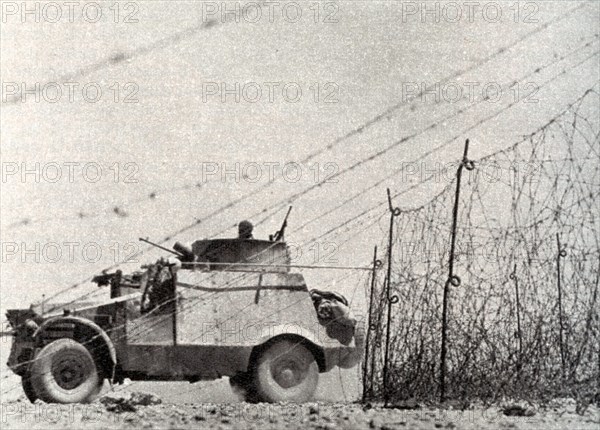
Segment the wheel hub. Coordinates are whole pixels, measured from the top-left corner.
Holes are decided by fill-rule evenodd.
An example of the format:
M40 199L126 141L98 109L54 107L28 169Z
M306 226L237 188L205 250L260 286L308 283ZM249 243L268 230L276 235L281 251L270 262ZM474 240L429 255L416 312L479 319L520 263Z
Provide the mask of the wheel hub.
M78 360L70 358L64 358L54 364L52 372L54 378L56 382L61 388L68 389L73 389L80 385L85 379L85 375L84 366Z
M297 361L289 359L285 359L276 361L271 368L271 373L275 381L283 388L290 388L299 384L303 381L306 376L306 369Z

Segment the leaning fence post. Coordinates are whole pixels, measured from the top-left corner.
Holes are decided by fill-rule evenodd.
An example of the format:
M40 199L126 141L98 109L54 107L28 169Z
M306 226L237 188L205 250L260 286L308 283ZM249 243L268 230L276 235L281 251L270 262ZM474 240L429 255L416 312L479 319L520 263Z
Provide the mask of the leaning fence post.
M368 313L368 323L365 344L365 353L363 369L363 402L365 402L368 396L368 392L372 392L373 376L373 365L370 371L370 381L367 385L367 380L369 375L368 368L369 363L368 362L370 347L370 343L371 331L376 330L377 326L372 322L373 304L373 300L376 278L376 270L381 266L382 262L377 259L377 245L374 249L373 265L372 270L370 290Z
M564 328L563 319L562 300L561 271L560 260L567 255L566 249L563 247L561 247L560 238L558 233L556 233L556 239L558 252L557 253L557 282L558 296L559 318L559 335L562 376L564 380L566 371L565 370L566 364L565 348L563 336Z
M387 284L386 294L387 306L387 317L386 338L383 373L384 395L384 405L387 406L389 401L388 378L389 345L390 341L391 315L391 310L392 304L397 303L400 298L396 295L390 296L391 284L392 250L393 242L393 235L394 217L399 216L401 212L399 208L393 208L389 187L387 190L388 204L390 215L389 239L388 246L388 261L386 282Z
M469 143L468 138L465 142L463 158L458 167L456 176L457 180L453 213L451 241L451 245L449 259L449 270L448 277L444 286L443 297L441 345L440 366L440 398L441 402L445 402L446 392L446 376L447 336L447 313L449 297L449 289L450 285L457 287L460 285L461 281L460 277L454 275L454 260L459 199L460 195L460 187L463 168L473 171L474 165L473 161L467 159Z

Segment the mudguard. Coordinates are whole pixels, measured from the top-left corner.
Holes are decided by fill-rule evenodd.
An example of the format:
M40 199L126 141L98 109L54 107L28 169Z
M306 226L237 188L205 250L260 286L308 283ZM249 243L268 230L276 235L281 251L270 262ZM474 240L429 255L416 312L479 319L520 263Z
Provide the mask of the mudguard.
M117 364L117 357L116 350L111 339L105 331L94 322L84 318L75 316L62 316L49 319L42 324L34 333L33 337L37 345L44 339L49 338L69 337L73 338L74 332L76 326L85 327L94 333L94 337L100 338L106 347L111 361L111 365Z

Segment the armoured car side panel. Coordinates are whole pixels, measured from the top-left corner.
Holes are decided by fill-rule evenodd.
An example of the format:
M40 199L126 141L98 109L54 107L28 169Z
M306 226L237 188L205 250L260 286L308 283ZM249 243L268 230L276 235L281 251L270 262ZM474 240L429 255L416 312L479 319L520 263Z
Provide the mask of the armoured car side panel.
M301 274L232 272L209 272L179 271L177 290L181 297L177 319L177 345L256 346L281 333L295 333L308 339L317 345L324 346L326 342L321 332L322 328L316 317L304 278Z

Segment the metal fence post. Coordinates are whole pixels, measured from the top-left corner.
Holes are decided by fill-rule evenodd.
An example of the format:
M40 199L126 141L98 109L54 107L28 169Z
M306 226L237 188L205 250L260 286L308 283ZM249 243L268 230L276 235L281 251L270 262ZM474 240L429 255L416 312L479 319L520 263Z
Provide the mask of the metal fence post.
M567 255L566 250L561 246L559 234L556 232L556 240L558 252L557 253L557 281L558 297L559 319L559 334L560 350L562 370L562 376L564 380L566 371L566 354L564 340L564 324L563 320L562 297L561 274L561 267L560 263L561 259Z
M444 286L443 297L441 345L440 368L440 400L444 403L446 396L446 378L447 366L446 362L447 352L447 336L448 320L447 316L449 296L449 289L450 285L457 287L460 286L461 281L460 277L454 275L454 261L459 198L460 196L460 187L463 168L472 171L474 167L474 162L467 159L469 144L468 138L465 142L463 158L457 170L457 180L453 213L451 241L451 245L449 259L449 270L448 277Z
M399 297L396 295L390 296L391 286L391 277L392 255L394 218L400 215L401 209L393 207L389 187L387 190L388 204L390 215L389 240L388 245L388 262L386 282L387 284L386 294L387 306L387 316L386 339L383 374L384 394L384 405L387 406L389 401L388 376L390 332L391 324L391 306L399 301Z
M520 375L521 371L522 363L522 335L520 315L520 303L519 290L518 279L516 275L516 263L510 276L510 277L514 282L515 286L516 304L517 329L517 333L519 346L519 351L517 367L518 374Z
M368 361L370 349L370 343L371 331L376 330L377 326L372 322L373 306L373 297L375 288L376 276L376 270L381 266L382 262L377 259L377 245L374 249L373 265L372 270L370 290L368 314L368 323L365 344L365 354L363 368L363 395L362 399L364 403L368 396L372 394L373 377L374 369L372 365L369 374ZM370 381L368 384L367 382L370 375Z

